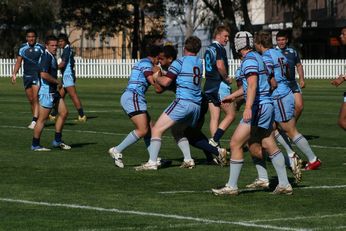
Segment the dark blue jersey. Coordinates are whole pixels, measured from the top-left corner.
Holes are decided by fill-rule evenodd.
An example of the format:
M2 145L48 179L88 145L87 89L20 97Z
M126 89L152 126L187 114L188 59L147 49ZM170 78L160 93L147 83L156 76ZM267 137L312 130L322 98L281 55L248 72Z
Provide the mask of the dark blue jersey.
M24 76L38 76L39 72L39 61L45 49L43 45L37 43L31 46L27 43L23 43L20 47L17 55L22 57L24 62L23 69Z
M299 55L293 48L285 47L284 49L276 48L281 51L284 56L286 57L288 62L290 75L289 80L290 81L295 81L295 68L297 64L301 63Z
M40 72L45 72L49 74L54 78L57 79L57 75L58 67L56 59L47 49L44 54L42 56L40 63ZM42 78L41 78L40 82L41 84L39 92L39 94L44 94L55 93L57 90L57 85L49 82Z
M64 68L61 69L62 76L63 75L67 75L75 77L75 72L74 68L75 64L74 55L73 51L69 44L67 44L64 48L61 57L62 60L65 64Z
M218 60L223 60L227 73L229 68L227 54L225 48L219 43L215 41L210 45L208 46L204 56L205 64L205 71L206 81L204 87L205 94L206 93L218 93L219 88L222 81L224 81L223 77L221 76L219 72L216 64ZM228 85L227 81L225 83Z

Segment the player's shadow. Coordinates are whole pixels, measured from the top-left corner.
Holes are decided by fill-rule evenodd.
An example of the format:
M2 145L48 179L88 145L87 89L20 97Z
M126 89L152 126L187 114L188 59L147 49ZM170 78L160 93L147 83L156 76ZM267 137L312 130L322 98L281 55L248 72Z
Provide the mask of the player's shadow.
M50 127L55 127L55 122L47 122L45 125L45 127L49 128ZM63 125L74 126L76 125L76 123L70 122L65 122L66 123Z
M72 149L73 148L82 148L82 147L91 145L98 144L95 142L87 142L83 143L74 143L70 145Z
M321 136L311 135L304 135L304 137L308 140L319 139L320 137Z

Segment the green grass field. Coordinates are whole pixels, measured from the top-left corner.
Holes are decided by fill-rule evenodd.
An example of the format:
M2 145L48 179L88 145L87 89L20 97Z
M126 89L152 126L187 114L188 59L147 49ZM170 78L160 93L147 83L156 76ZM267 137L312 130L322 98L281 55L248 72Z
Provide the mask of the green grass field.
M345 87L333 88L327 80L307 80L307 87L304 91L305 109L298 125L300 132L306 136L316 154L323 162L321 169L303 173L303 182L294 187L294 196L282 196L270 195L268 191L245 192L238 196L218 197L211 194L210 189L226 184L229 174L229 168L205 164L203 152L192 148L193 157L198 161L194 170L180 169L182 155L168 132L164 136L160 156L173 160L172 166L155 171L137 172L132 168L147 160L148 156L144 143L140 141L123 152L125 168L121 169L115 167L107 152L110 147L117 144L134 128L120 107L119 98L128 80L122 79L78 79L78 92L89 120L84 124L74 123L77 113L68 97L66 101L71 112L62 136L65 142L72 145L72 150L68 151L55 150L44 153L38 153L30 150L32 131L26 128L32 118L21 81L11 87L9 78L0 78L0 230L252 230L346 230L346 133L335 124ZM150 89L147 98L151 115L155 120L174 97L171 93L157 95ZM256 171L247 152L245 162L239 181L239 187L243 188L256 177ZM41 139L42 145L49 146L54 136L54 126L52 122L48 122ZM236 123L227 131L222 142L222 146L228 146L229 138L241 116L240 112ZM275 171L269 162L269 172L275 183ZM208 123L203 129L208 135ZM294 177L289 172L289 177L292 182Z

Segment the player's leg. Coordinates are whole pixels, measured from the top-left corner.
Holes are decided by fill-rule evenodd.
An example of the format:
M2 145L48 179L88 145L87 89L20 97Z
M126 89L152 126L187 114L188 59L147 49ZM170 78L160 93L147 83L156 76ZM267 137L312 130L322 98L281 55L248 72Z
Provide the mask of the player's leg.
M342 129L346 130L346 91L344 94L344 101L340 108L339 116L338 120L338 124Z
M321 164L321 162L314 153L305 137L297 130L296 125L295 118L292 118L292 119L286 122L281 122L280 125L297 147L308 159L309 163L305 167L306 170L314 170L318 168Z
M55 124L55 135L54 139L52 143L53 147L57 147L67 150L72 148L70 146L65 144L62 140L62 131L66 120L68 115L68 111L67 107L63 98L60 98L60 96L54 96L56 97L56 101L58 113L59 116L58 117Z
M235 118L235 107L234 103L224 103L226 104L221 104L221 106L220 106L225 115L223 119L218 126L218 127L213 137L213 140L217 143L219 143L221 139L225 132L234 120Z
M237 184L241 169L244 162L243 155L243 151L242 146L247 142L250 137L250 124L240 123L233 133L230 143L231 151L230 166L230 170L229 179L224 188L218 189L211 189L215 195L221 195L225 194L232 195L238 195L238 188Z
M43 147L41 147L40 142L40 138L46 121L53 105L52 100L49 94L45 94L47 95L40 95L39 98L40 103L38 115L39 115L34 130L32 144L32 150L37 151L48 151L51 149L47 149Z
M263 148L267 151L274 167L278 177L279 183L273 193L276 194L284 194L291 195L293 192L292 188L288 180L286 170L284 157L280 149L277 147L274 136L274 133L271 133L270 135L264 138L263 137L262 144Z
M37 97L38 91L38 87L35 88L34 85L31 84L26 86L25 91L26 96L30 105L30 107L32 114L32 121L28 127L28 128L33 129L35 126L37 120L38 114L38 95Z
M84 116L84 111L80 100L77 94L77 92L75 86L70 86L65 88L68 93L69 94L74 105L78 112L79 116L79 118L83 118L85 115Z
M212 103L208 103L209 110L210 114L210 120L209 127L211 136L212 138L217 130L219 124L220 114L221 110L220 107L211 102Z
M296 121L298 121L302 113L304 107L304 103L302 94L301 92L298 92L294 93L295 110L294 114L295 116Z

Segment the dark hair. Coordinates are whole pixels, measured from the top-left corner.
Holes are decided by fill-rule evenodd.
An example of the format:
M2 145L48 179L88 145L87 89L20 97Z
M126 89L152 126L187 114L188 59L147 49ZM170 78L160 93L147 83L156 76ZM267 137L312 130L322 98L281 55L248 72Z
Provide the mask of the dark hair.
M259 32L255 34L255 38L254 41L256 44L260 44L265 48L272 48L273 46L271 33L267 31L259 31Z
M166 45L162 48L162 52L163 52L165 57L168 58L172 58L174 61L177 57L177 51L173 45Z
M47 36L45 40L45 44L47 44L51 41L57 41L58 40L56 36L54 35L51 35Z
M30 28L26 30L26 35L30 33L34 33L36 38L37 34L37 33L34 29Z
M161 51L162 53L162 47L157 45L150 45L146 48L147 52L147 56L152 57L157 57L160 53Z
M68 41L68 36L66 34L62 33L58 35L58 40L64 40L66 44L70 44L69 39Z
M224 31L228 31L226 32L230 33L230 31L229 27L228 27L224 25L220 25L216 27L213 33L213 38L217 37L215 36L223 32Z
M185 41L185 42L184 46L186 50L192 53L193 53L197 54L201 48L201 41L198 37L194 36L192 36L188 37Z
M279 37L283 37L288 38L288 36L287 31L283 30L281 30L276 34L276 38Z

